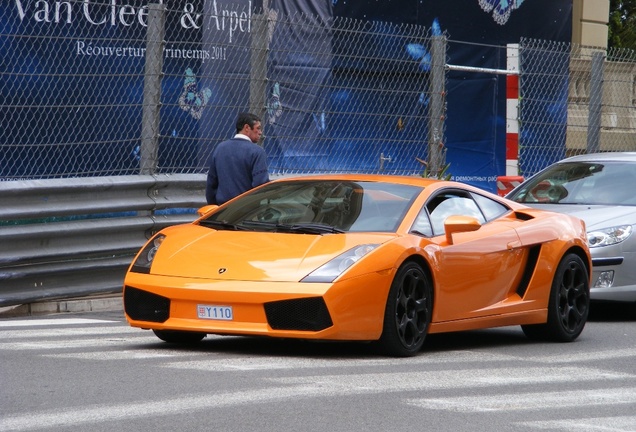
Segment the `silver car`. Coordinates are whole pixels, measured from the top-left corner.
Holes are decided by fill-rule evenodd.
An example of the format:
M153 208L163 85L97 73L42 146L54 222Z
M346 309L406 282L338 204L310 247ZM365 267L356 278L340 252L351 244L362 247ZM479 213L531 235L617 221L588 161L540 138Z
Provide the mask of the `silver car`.
M591 300L636 302L636 218L636 152L618 152L616 153L596 153L571 157L551 165L525 181L507 194L506 198L538 208L575 215L584 220L586 224L593 265L593 274L591 284Z

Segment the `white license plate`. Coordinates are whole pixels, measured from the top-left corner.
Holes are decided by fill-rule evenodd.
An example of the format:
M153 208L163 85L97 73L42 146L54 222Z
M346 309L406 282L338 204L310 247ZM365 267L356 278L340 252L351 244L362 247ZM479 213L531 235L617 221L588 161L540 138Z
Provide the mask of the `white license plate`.
M219 320L233 320L233 310L231 306L207 305L197 305L197 310L198 318L202 319Z

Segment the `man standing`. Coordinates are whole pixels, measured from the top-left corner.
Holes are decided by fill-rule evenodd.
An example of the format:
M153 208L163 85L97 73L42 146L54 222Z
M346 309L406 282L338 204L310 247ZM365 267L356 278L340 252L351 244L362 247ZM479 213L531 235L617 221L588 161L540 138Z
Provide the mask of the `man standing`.
M208 204L215 204L220 205L246 191L269 181L267 157L263 148L257 144L262 134L261 119L252 113L239 113L236 125L236 135L231 139L222 142L217 145L212 154L212 159L207 178L206 197Z

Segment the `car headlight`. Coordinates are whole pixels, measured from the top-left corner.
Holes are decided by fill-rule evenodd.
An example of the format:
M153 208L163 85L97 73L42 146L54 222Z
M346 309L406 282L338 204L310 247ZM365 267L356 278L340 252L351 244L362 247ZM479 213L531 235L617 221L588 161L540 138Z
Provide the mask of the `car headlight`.
M131 268L132 273L133 272L150 274L150 269L155 256L158 249L161 244L166 236L161 234L159 234L147 243L139 254L137 258L134 262Z
M380 245L377 244L368 244L355 247L334 258L311 273L301 280L301 282L323 282L328 283L332 282L341 274L364 256Z
M620 243L629 238L632 232L632 225L622 225L605 229L592 231L587 233L588 244L590 248L607 246Z

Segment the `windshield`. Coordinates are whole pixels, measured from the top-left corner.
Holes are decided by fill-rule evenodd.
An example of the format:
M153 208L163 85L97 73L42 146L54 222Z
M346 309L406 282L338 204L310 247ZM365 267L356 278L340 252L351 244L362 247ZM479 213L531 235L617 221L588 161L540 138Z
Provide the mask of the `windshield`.
M316 234L348 232L394 232L414 200L422 190L421 187L380 182L358 182L334 180L304 180L300 181L272 182L229 203L223 208L208 217L200 221L201 225L217 229L262 231L293 232Z
M636 205L636 194L633 189L636 184L636 164L627 162L605 162L601 163L587 162L570 162L556 164L541 172L506 197L521 203L530 203L608 205Z

